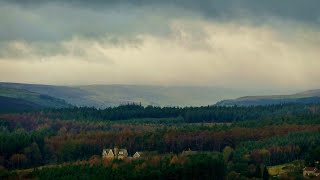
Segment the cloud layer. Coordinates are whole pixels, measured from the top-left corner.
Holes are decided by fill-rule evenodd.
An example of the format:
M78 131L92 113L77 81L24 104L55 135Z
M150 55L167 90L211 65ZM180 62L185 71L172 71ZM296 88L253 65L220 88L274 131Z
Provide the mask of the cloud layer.
M24 1L2 1L0 8L0 22L2 27L0 31L0 81L11 81L53 84L86 84L105 83L128 84L199 85L211 85L229 87L264 87L313 88L320 87L319 57L320 37L320 12L315 8L320 6L320 2L316 0L284 0L280 1L272 0L260 2L253 0L239 0L193 1L189 0L161 1L151 0L129 1L125 0L119 1L112 0L106 1L95 0L91 1L72 1L66 2L61 0L51 1L30 0Z

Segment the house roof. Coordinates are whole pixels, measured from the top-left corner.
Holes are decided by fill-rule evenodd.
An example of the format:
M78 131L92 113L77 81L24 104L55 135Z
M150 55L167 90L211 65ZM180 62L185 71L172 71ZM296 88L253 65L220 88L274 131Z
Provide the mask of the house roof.
M117 155L115 156L121 155L119 156L126 155L127 155L128 151L127 153L127 149L123 148L122 149L118 149L117 154L115 153L114 149L108 148L104 148L103 151L103 153L107 153L105 154L114 156Z
M197 151L187 150L188 151L184 151L180 154L185 155L191 155L197 153Z
M316 171L318 169L315 167L306 167L305 166L304 171Z
M112 149L108 148L102 150L108 153L109 153L111 149L112 152Z
M111 149L107 151L108 157L110 155L114 156L114 151L113 153L112 149Z
M320 173L320 170L316 170L315 173Z

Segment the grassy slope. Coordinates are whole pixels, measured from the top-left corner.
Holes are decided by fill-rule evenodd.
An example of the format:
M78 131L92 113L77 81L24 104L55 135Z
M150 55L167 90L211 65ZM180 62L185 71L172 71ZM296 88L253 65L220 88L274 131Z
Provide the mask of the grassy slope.
M44 85L34 84L30 84L10 83L0 83L0 87L8 87L10 88L21 89L40 94L46 95L60 99L64 100L68 103L77 106L98 106L100 105L96 102L87 97L91 96L92 95L88 92L75 87L59 86Z
M1 104L3 104L3 106L7 105L7 107L10 106L18 108L25 106L26 107L35 108L48 107L57 108L68 107L71 105L68 105L65 101L51 97L46 95L42 95L34 92L26 91L28 90L10 88L4 87L0 87L0 96Z
M305 166L305 164L303 160L297 160L291 163L284 164L273 166L268 167L268 171L271 176L275 176L285 174L291 172L295 169L297 169L302 170Z
M287 173L287 171L286 167L289 166L293 166L290 164L281 164L283 165L278 165L269 167L268 170L269 174L272 176L274 176L282 174Z
M32 110L41 108L42 107L34 103L20 99L15 98L7 97L0 96L0 112L6 112L19 111Z

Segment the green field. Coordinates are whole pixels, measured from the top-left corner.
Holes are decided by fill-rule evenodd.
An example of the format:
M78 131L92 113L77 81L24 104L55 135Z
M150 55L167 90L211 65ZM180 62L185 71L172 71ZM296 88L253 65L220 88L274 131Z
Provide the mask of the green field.
M274 176L286 174L292 172L302 171L302 170L304 167L304 161L303 161L298 160L291 163L284 164L273 166L268 167L268 171L271 176Z
M38 107L53 108L61 108L70 107L70 105L69 105L63 100L51 97L50 96L37 93L28 91L27 90L19 89L4 87L0 87L0 97L5 97L10 99L14 99L15 102L23 101L25 103L29 103L34 105Z

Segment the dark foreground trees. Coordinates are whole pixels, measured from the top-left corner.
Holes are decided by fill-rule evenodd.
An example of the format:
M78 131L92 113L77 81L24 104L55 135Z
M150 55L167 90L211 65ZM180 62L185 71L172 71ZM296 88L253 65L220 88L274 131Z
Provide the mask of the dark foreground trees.
M201 154L192 155L187 157L183 156L178 157L170 155L156 156L134 161L127 162L121 161L115 161L105 165L100 164L96 165L69 165L53 168L45 168L40 170L36 170L29 176L41 179L135 179L139 180L148 179L179 179L192 180L196 179L207 180L224 180L226 173L226 167L222 155L219 153L199 153ZM173 157L177 161L172 161Z

